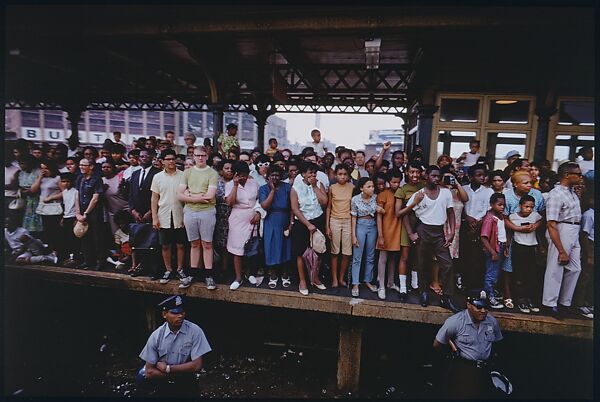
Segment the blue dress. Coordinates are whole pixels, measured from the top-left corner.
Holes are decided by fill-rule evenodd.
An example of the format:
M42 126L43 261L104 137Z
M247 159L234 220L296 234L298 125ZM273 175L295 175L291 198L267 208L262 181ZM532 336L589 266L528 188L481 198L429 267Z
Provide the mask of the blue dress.
M275 192L271 208L267 211L267 215L264 220L263 237L263 241L265 252L265 265L272 266L285 263L291 261L291 241L289 237L285 237L283 233L289 226L290 220L290 199L291 185L288 183L282 182ZM269 185L267 184L260 187L259 192L259 200L261 203L268 198L270 191Z

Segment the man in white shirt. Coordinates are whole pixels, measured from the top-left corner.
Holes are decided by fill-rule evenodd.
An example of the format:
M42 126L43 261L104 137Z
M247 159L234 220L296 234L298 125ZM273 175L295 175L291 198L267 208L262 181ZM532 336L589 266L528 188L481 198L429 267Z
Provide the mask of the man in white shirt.
M439 268L439 273L443 288L443 294L439 305L454 312L460 311L453 302L451 298L454 289L452 270L452 261L449 249L455 234L455 222L452 195L449 189L439 185L441 175L439 167L432 165L426 169L426 186L412 195L407 204L418 204L412 209L419 220L417 225L416 232L410 239L417 242L417 258L419 277L420 304L427 308L429 296L428 292L431 281L431 269L430 265L432 250L436 257ZM445 235L444 226L447 221L449 225L449 233Z
M460 255L464 261L468 261L470 264L463 264L462 275L462 284L468 289L478 289L483 287L482 280L484 276L484 259L480 237L482 220L490 208L490 198L494 192L492 189L483 185L487 174L487 170L485 164L477 164L470 167L468 173L470 184L463 187L469 198L464 204L463 214L465 223L461 225L460 232Z

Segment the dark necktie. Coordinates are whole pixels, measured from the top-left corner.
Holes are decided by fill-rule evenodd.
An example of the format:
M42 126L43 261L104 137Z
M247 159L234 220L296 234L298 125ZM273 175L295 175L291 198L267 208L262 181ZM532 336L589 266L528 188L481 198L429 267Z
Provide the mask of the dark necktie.
M140 182L140 186L139 186L141 190L144 181L145 179L146 171L147 170L143 169L142 177Z

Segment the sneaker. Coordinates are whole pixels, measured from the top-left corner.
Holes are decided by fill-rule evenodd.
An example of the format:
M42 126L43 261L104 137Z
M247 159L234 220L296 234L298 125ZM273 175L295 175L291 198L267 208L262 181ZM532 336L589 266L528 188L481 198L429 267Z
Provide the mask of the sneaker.
M57 265L58 261L58 257L56 252L55 251L53 252L49 255L54 265Z
M186 278L188 276L184 273L183 269L179 269L175 272L174 277L175 275L175 279L179 279L180 281Z
M382 287L380 287L377 291L379 299L384 300L385 300L386 296L386 293L384 288Z
M494 309L500 309L504 308L504 304L503 304L494 297L490 297L489 300L490 307Z
M584 317L589 319L593 319L594 317L593 313L590 309L590 308L586 306L583 306L578 309L578 310L580 314Z
M538 306L534 305L530 299L526 299L529 310L533 313L537 313L540 312L540 308Z
M167 284L171 278L172 276L172 272L170 271L166 271L161 278L160 277L159 283L163 284Z
M501 301L503 300L503 295L496 289L494 289L493 292L493 297L498 300Z
M257 280L254 275L249 275L247 278L250 283L250 284L255 285L256 285L257 281Z
M527 302L525 301L520 301L518 304L518 308L520 312L525 313L530 313L531 311Z
M213 278L211 277L206 277L205 282L208 290L212 290L216 289L216 284Z
M463 290L462 280L462 276L461 275L457 275L456 280L456 288L461 291Z
M237 290L241 285L243 281L244 280L240 280L240 282L236 281L233 282L230 286L230 290Z
M191 284L193 279L191 276L188 276L180 280L181 284L180 282L179 288L182 289L188 288Z

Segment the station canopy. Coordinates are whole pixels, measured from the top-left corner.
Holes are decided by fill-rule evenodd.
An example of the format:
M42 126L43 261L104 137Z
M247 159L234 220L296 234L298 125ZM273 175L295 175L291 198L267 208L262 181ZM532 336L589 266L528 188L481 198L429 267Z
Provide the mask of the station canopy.
M594 96L594 11L590 8L501 7L340 7L226 6L106 5L84 6L13 5L6 8L5 76L6 82L5 100L7 108L43 108L209 110L212 106L221 105L227 110L245 110L270 106L278 111L315 112L404 113L430 91L542 94L548 91L571 96Z

